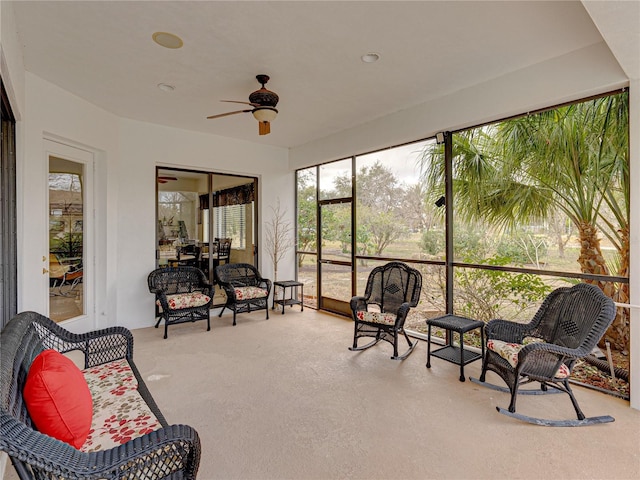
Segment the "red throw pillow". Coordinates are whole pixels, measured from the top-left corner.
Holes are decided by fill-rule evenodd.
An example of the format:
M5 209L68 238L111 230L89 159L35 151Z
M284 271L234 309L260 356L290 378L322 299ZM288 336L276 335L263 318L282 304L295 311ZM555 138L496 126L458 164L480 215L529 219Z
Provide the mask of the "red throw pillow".
M69 444L78 449L84 444L90 431L92 419L92 398L87 384L82 373L71 360L55 350L44 350L34 359L28 373L23 393L28 412L36 427L39 431Z

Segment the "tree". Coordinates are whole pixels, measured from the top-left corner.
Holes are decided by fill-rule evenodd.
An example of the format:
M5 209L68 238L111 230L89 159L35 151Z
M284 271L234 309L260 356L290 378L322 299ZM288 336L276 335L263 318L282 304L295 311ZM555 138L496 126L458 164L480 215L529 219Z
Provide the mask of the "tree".
M362 166L356 174L356 195L357 229L356 233L357 249L360 254L367 254L380 255L389 244L398 239L406 230L402 210L402 203L405 196L405 190L390 169L389 169L377 161L370 166ZM341 197L351 196L351 176L338 176L334 182L336 196Z
M619 253L618 272L627 275L628 266L628 94L621 93L502 122L492 126L466 131L453 136L453 176L457 213L467 220L480 219L505 229L550 217L557 210L563 212L577 228L581 249L578 261L583 273L608 275L610 270L602 254L599 233L603 232L614 244ZM441 146L426 151L423 160L423 175L429 186L442 189L444 184L444 165ZM618 316L608 334L617 348L622 350L629 347L628 318L623 314ZM618 298L628 291L626 286L617 289L612 282L594 282L610 297Z
M301 251L315 251L317 248L317 210L316 187L315 176L309 170L298 172L297 183L297 221L298 225L297 234L297 249ZM298 258L298 266L301 267L305 256L301 253Z
M278 280L278 262L283 259L286 252L293 246L293 242L291 235L293 228L290 222L286 218L286 210L281 209L279 197L276 206L270 206L272 213L270 220L266 224L266 244L268 253L274 266L274 281Z
M401 201L401 207L402 216L408 228L414 231L427 231L436 226L442 227L442 217L436 209L434 202L427 202L428 196L422 183L416 183L405 188L403 197Z

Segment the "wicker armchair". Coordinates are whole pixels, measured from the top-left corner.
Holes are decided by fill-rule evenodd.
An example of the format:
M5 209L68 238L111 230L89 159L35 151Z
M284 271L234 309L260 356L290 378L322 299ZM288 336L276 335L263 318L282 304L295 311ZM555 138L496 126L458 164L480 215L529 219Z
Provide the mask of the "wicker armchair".
M263 278L259 272L253 265L244 263L229 263L231 264L218 265L215 269L215 276L216 282L224 291L226 295L226 303L219 313L220 318L227 307L233 311L233 325L236 326L236 314L241 313L264 309L266 312L266 318L269 319L268 298L272 288L272 284L271 280Z
M0 337L0 449L8 454L20 479L49 478L80 479L146 479L153 480L183 478L196 479L201 453L198 433L187 425L169 425L155 403L133 361L133 335L124 327L115 327L83 334L73 334L60 327L48 318L34 312L25 312L16 316L7 324ZM161 428L109 449L86 453L36 430L24 402L23 391L28 371L35 357L46 348L64 353L76 350L84 353L84 368L91 368L125 358L138 383L138 393L161 424Z
M213 300L214 288L207 280L203 272L194 266L178 266L156 269L148 275L148 283L149 291L156 296L156 305L158 309L158 320L155 326L157 329L163 318L165 322L164 336L166 340L168 326L186 322L194 322L198 320L207 320L207 331L210 331L210 310Z
M586 418L581 410L569 384L569 376L578 359L588 356L605 333L615 316L615 307L613 301L594 285L578 284L570 288L566 287L555 290L547 297L531 322L524 324L496 319L487 323L485 330L487 342L486 353L479 382L484 383L487 371L495 371L505 382L512 397L507 411L497 406L499 412L534 424L558 426L574 426L609 422L615 420L609 416ZM526 416L516 413L517 394L538 394L546 392L551 393L563 392L569 395L579 420L548 420ZM519 390L519 386L533 382L539 382L542 390ZM506 390L489 384L485 384L497 389Z
M365 350L377 344L381 339L393 344L394 352L391 359L403 360L411 354L417 343L411 341L404 330L404 324L410 308L417 306L420 298L422 279L420 272L401 262L391 262L384 265L374 268L369 275L364 296L356 296L352 298L350 303L353 319L355 323L353 345L349 349L353 351ZM398 355L398 336L403 334L410 348L402 355ZM361 347L356 346L359 337L374 337L373 341ZM372 305L377 306L374 310L368 310Z

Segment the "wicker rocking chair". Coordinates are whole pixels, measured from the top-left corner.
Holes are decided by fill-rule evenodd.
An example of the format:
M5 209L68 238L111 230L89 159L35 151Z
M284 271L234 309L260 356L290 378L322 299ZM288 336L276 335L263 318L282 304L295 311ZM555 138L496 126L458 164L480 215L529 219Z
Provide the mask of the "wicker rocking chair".
M350 303L353 319L355 323L353 346L348 348L353 351L360 351L370 348L381 340L385 340L393 345L394 351L391 359L398 360L403 360L408 357L416 346L417 342L412 342L404 331L404 324L410 308L417 305L420 297L422 281L420 272L401 262L391 262L384 265L374 268L369 275L364 296L356 296L352 298ZM400 334L403 334L410 348L403 354L398 356L398 338ZM359 337L374 337L373 341L363 346L358 347L357 342ZM371 311L369 306L375 306Z
M577 361L590 353L605 333L615 316L615 307L613 301L594 285L578 284L570 288L559 288L548 296L530 323L522 324L498 319L489 321L485 328L487 346L480 379L471 380L497 390L510 392L511 398L508 410L496 406L500 413L534 424L549 426L578 426L615 421L611 416L603 416L586 418L581 410L569 384L569 377ZM541 394L562 392L569 395L577 415L577 420L550 420L532 417L516 413L517 394ZM508 386L508 390L485 382L487 370L498 374ZM541 389L520 389L521 385L539 381Z
M148 275L148 283L149 291L156 296L156 305L158 316L158 320L155 326L157 329L163 318L165 322L164 336L166 340L168 326L186 322L194 322L198 320L207 320L207 331L210 331L210 310L214 295L214 288L207 280L203 272L194 266L178 266L156 269Z

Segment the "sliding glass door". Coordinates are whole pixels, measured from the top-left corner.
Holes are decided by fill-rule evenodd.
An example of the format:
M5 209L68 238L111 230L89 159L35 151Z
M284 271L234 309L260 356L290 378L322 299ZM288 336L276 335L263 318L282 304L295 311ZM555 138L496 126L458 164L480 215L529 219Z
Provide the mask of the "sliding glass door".
M157 213L156 258L158 267L185 265L196 266L213 282L215 267L222 263L246 263L257 265L255 227L255 200L258 182L255 178L167 168L158 168L156 177L157 183ZM224 300L222 291L217 288L215 304L221 304Z

